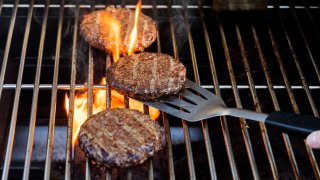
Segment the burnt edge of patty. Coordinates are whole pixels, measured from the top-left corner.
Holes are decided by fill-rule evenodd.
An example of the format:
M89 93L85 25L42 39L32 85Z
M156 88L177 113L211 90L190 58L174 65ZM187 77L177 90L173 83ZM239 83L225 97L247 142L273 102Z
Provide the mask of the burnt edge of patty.
M82 20L80 24L80 34L84 39L87 42L92 46L102 51L111 52L111 46L115 44L109 41L103 37L100 27L101 23L100 22L100 17L107 13L120 21L123 26L127 26L125 30L121 29L121 37L126 39L122 39L120 46L120 50L121 54L126 54L128 46L128 40L131 32L126 29L134 25L134 11L124 8L116 8L112 6L109 6L105 8L107 9L97 10L83 16ZM142 36L136 40L134 47L134 52L141 51L150 46L155 40L157 36L157 27L155 21L150 18L150 17L145 15L141 13L139 21L138 32L138 36ZM133 15L133 22L130 21L130 25L127 21ZM119 20L118 16L123 16L125 17ZM145 29L144 25L147 24L148 28ZM127 17L126 14L130 14ZM142 23L142 28L140 23Z
M156 131L146 135L154 136L158 135L158 140L154 141L149 142L149 141L142 146L138 147L130 147L124 151L127 152L117 154L116 150L107 152L102 146L111 145L117 145L111 142L108 144L99 144L95 142L100 140L94 140L94 138L99 138L99 132L93 132L93 127L92 123L94 123L98 120L107 122L111 121L113 117L108 117L110 121L103 119L108 110L100 112L94 115L87 120L81 127L79 135L79 144L80 148L84 151L87 157L95 162L99 166L104 166L110 168L124 168L129 167L135 165L142 164L147 158L152 156L162 148L161 139L161 133L159 124L148 116L143 114L136 110L117 108L109 110L112 111L120 111L116 113L126 113L127 117L135 118L133 123L139 123L136 118L143 118L143 122L147 121L147 125L151 125ZM121 140L116 136L112 136L112 141L122 141L125 143L130 140L131 136L128 136L129 139L125 140ZM125 123L125 121L129 119L121 119L115 123ZM116 148L127 148L129 147L123 146L117 146ZM140 127L139 132L144 128ZM98 130L108 130L102 128ZM144 138L150 138L149 136Z
M111 88L122 94L135 99L157 101L180 93L184 88L186 77L186 70L182 63L178 60L166 54L142 52L142 53L136 55L124 57L121 58L107 69L107 82ZM146 70L147 68L141 71L137 71L137 79L132 80L132 78L128 84L128 78L135 70L129 68L132 72L123 71L121 67L126 66L134 66L123 61L130 61L130 58L137 60L142 59L140 63L146 63L142 61L146 59L157 61L160 69L166 70L166 73L156 73L157 75L155 81L159 81L159 79L166 79L165 83L156 83L155 87L152 89L150 84L146 84L145 80L147 79L151 81L154 75L153 72L151 75L149 70ZM173 67L174 65L172 72L170 72L170 68L164 65L172 60ZM174 83L170 87L169 82L171 77ZM156 56L162 57L157 60ZM152 59L148 59L149 56ZM165 63L162 61L168 61ZM149 74L145 73L149 71ZM134 83L137 86L133 86Z

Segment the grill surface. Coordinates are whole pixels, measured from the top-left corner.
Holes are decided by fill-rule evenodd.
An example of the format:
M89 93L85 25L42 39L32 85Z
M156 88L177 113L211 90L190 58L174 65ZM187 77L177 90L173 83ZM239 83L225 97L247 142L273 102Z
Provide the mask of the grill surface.
M257 123L229 117L214 118L197 123L191 123L163 114L159 120L165 131L166 146L164 150L141 166L130 169L107 169L95 167L72 142L73 108L70 108L68 117L64 111L64 93L68 92L70 99L69 107L74 107L74 99L77 92L86 88L84 83L88 83L88 116L92 116L93 89L107 89L107 109L111 103L109 86L98 85L100 78L105 76L105 70L111 63L111 57L87 45L79 35L79 22L84 14L97 9L101 9L108 5L116 5L120 7L135 8L135 2L76 2L72 1L50 2L25 2L16 0L14 4L0 0L0 57L1 63L0 86L0 150L2 179L13 178L35 179L40 178L51 179L88 179L92 178L107 179L176 179L209 179L244 178L265 179L320 178L320 173L317 161L318 152L310 149L300 137L287 135ZM319 116L320 96L320 72L318 68L320 56L320 2L311 1L270 1L266 11L234 12L212 12L211 3L191 2L190 3L143 1L142 12L156 20L159 31L157 41L145 51L167 53L181 60L187 68L187 77L223 98L228 106L249 109L268 113L277 110L308 114ZM174 143L176 137L173 131L180 128L184 143ZM200 128L200 141L193 138ZM129 100L125 97L125 106L129 106ZM148 114L148 106L143 108Z

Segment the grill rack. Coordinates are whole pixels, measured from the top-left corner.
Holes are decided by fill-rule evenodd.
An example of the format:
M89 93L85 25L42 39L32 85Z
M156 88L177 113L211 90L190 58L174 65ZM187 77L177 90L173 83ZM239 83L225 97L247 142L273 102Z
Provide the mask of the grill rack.
M50 113L50 119L44 178L49 179L50 175L55 123L55 115L57 94L58 90L70 89L70 106L73 107L73 101L76 89L83 89L84 85L76 84L76 73L78 32L79 16L75 16L74 24L71 72L71 84L58 84L61 43L61 33L65 8L74 8L78 15L81 8L102 8L106 5L89 6L85 5L65 5L63 0L60 5L50 5L48 0L45 5L35 5L32 0L29 5L23 4L18 6L18 0L16 0L14 5L7 5L0 2L0 15L3 8L13 8L2 64L0 78L0 97L4 89L15 89L15 100L12 112L10 128L3 166L2 179L8 178L15 131L18 113L20 93L22 89L33 89L32 112L30 119L29 137L23 177L28 180L32 154L33 134L35 128L38 96L40 89L52 89ZM314 25L316 34L319 39L319 26L315 22L311 13L311 9L319 9L319 6L291 6L287 7L292 12L307 52L308 59L313 64L316 80L309 86L301 64L301 58L297 55L294 43L283 20L279 5L276 3L267 7L276 10L282 23L281 28L286 40L301 81L301 85L292 86L287 74L283 58L278 50L276 37L270 26L266 29L273 47L275 59L279 66L284 83L283 85L274 85L268 67L267 60L261 46L261 40L255 26L251 27L254 41L265 78L266 84L260 87L269 91L274 110L280 110L280 105L276 91L276 87L287 90L293 110L299 114L301 106L296 100L293 90L298 89L305 91L313 115L319 116L316 104L320 104L312 96L311 90L319 90L319 84L320 76L316 61L318 57L311 49L300 21L297 15L297 9L305 9ZM225 56L226 64L230 78L230 85L220 85L218 78L217 68L212 43L205 19L204 8L209 10L210 6L190 6L184 5L170 6L171 2L166 6L162 6L168 9L170 29L172 39L173 55L179 57L174 26L172 8L183 10L183 19L185 24L193 72L195 82L201 84L193 35L191 33L187 10L192 9L199 10L202 29L205 41L213 84L204 87L213 88L217 95L222 96L221 89L232 89L237 108L242 108L242 103L237 82L228 40L223 22L219 13L214 13L218 29L221 36L222 48ZM44 13L40 37L40 42L37 65L35 84L22 84L23 72L26 55L31 19L34 8L44 8ZM43 55L46 33L48 14L50 8L59 8L59 21L57 35L53 84L40 84L41 67ZM9 56L18 8L28 8L28 14L17 83L13 84L5 83L6 68ZM242 40L243 36L238 25L235 23L235 30L247 79L249 85L239 85L245 89L249 89L257 111L262 111L262 106L257 91L254 78L252 74L245 44ZM220 120L232 176L235 180L240 177L232 146L227 118L223 117ZM246 122L243 118L240 122L253 179L259 179L259 172ZM209 132L209 126L207 121L201 122L211 178L216 179L218 175L213 155L212 144ZM196 173L189 131L189 123L182 121L184 131L189 175L190 179L196 179ZM278 179L279 173L266 128L260 123L262 135L268 158L269 164L273 178ZM68 119L68 138L65 168L65 179L71 179L72 146L71 141L72 122L73 112L70 107ZM175 178L172 146L170 142L170 127L168 119L163 113L163 122L166 133L168 157L168 172L171 179ZM297 180L302 176L288 135L284 134L282 136L294 176ZM93 84L94 65L93 54L93 49L89 47L88 70L88 84ZM306 145L305 147L316 178L320 178L318 165L313 151ZM110 107L110 90L108 86L95 85L88 87L88 105L92 107L92 92L94 88L107 88L107 105ZM158 20L158 7L154 1L152 5L143 6L143 8L153 8L153 19ZM149 160L149 178L153 180L153 162ZM86 179L90 178L88 159L86 165ZM158 33L157 51L161 52L161 42ZM111 60L108 55L106 61L107 66L111 64ZM111 172L106 171L107 178L111 179ZM93 114L89 107L88 116ZM132 176L129 169L128 177ZM128 98L125 105L128 106ZM135 7L131 5L127 7Z

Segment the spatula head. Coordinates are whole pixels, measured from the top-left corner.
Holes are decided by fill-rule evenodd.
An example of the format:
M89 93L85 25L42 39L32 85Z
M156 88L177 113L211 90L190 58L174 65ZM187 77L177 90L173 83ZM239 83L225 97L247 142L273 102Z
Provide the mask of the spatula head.
M141 101L145 104L156 108L164 112L191 122L197 121L205 119L212 117L224 115L225 113L224 111L226 107L222 99L209 91L205 89L193 82L187 79L185 83L185 89L177 95L171 97L166 100L156 101L157 102L147 101Z

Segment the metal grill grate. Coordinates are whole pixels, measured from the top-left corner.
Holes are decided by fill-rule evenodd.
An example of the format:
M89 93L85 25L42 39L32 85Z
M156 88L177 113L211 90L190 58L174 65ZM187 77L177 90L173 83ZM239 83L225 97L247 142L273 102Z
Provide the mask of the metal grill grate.
M162 114L160 122L165 130L166 147L164 151L141 166L126 170L110 170L94 167L87 158L84 165L83 157L72 144L73 108L69 110L68 117L63 111L63 96L66 91L70 98L69 107L73 107L76 91L85 89L84 81L88 82L88 116L92 116L93 89L107 89L107 108L111 108L111 94L108 86L98 85L97 80L105 75L105 70L111 63L111 57L87 45L79 35L79 22L83 14L112 4L120 7L135 8L134 2L97 2L87 3L62 1L58 4L46 0L45 4L36 3L32 0L28 3L16 1L12 4L0 0L0 58L2 62L0 78L0 123L1 167L2 179L15 178L31 179L39 177L46 179L62 177L66 179L77 178L136 179L146 178L153 179L192 179L261 178L313 178L320 179L320 173L316 157L318 153L312 150L298 137L282 134L276 130L254 122L228 117L214 118L197 123L190 123ZM320 3L316 1L282 2L270 1L267 10L262 12L213 12L211 4L198 2L182 3L171 2L159 3L152 1L143 3L142 11L156 20L159 31L157 41L145 51L168 53L181 60L187 68L187 77L225 99L228 105L269 113L275 110L290 111L318 116L320 81L319 63L320 31ZM174 143L173 128L182 128L184 143L179 145ZM201 129L201 141L194 140L194 129ZM36 159L39 147L43 148L42 152L43 158ZM42 138L36 135L42 127L46 127ZM64 133L62 143L57 143L61 137L59 133ZM129 100L125 97L125 106L129 107ZM148 107L144 106L144 111L148 114ZM60 159L56 157L58 153L63 154ZM55 153L56 148L64 151ZM43 141L39 145L37 139Z

